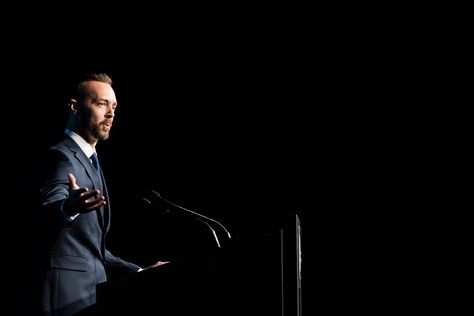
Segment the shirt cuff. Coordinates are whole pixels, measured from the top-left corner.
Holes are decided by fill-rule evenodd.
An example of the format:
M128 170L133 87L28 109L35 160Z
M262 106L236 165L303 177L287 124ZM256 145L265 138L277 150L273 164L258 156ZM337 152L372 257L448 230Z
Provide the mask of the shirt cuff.
M72 222L79 214L80 213L74 214L76 215L71 216L67 214L66 213L63 206L64 206L65 200L64 200L61 205L61 206L60 210L63 218L65 222Z

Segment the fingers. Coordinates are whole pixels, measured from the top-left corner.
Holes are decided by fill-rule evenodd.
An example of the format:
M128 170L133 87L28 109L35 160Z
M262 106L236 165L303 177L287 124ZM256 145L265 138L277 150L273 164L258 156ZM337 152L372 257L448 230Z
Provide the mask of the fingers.
M86 213L92 211L101 207L106 204L105 197L100 195L100 190L95 190L91 191L86 187L80 188L75 177L72 173L68 173L69 186L70 190L69 195L64 206L67 213L69 214Z
M106 204L105 197L103 196L96 197L100 194L99 190L88 191L87 188L83 188L87 190L86 191L80 194L78 198L78 203L80 207L81 212L86 212L94 210L103 206Z
M92 198L96 198L100 193L100 191L98 190L89 191L87 187L85 187L81 189L83 191L79 194L79 198L82 200L87 200Z
M89 211L91 211L101 207L105 205L106 203L105 199L102 195L102 197L92 200L85 200L83 203L84 210Z
M149 269L156 268L156 267L170 263L170 261L157 261L157 262L141 270L138 271L141 271Z
M106 204L105 197L103 196L99 196L100 192L99 190L95 190L91 191L86 187L82 188L70 190L70 194L65 204L65 208L68 214L87 213L94 210L98 209Z
M78 187L75 176L71 173L69 173L68 176L69 181L69 185L70 189L79 189L79 185Z

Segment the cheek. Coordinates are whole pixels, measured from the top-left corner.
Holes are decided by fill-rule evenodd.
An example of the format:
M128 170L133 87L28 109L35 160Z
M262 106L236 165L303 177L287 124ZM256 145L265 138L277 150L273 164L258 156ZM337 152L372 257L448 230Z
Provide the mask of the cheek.
M93 113L91 113L91 121L98 123L102 122L104 120L105 116L105 111L103 114L101 111L97 111Z
M84 117L85 124L87 124L90 128L94 128L98 126L99 126L103 119L96 113L89 113L89 115Z

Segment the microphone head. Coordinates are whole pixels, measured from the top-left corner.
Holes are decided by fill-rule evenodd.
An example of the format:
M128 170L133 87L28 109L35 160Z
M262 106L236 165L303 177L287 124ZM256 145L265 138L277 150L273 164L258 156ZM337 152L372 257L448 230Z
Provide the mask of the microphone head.
M144 197L141 197L141 201L145 204L147 205L151 205L152 204L150 200Z
M151 190L152 195L156 198L160 200L163 200L163 198L157 191L153 190Z

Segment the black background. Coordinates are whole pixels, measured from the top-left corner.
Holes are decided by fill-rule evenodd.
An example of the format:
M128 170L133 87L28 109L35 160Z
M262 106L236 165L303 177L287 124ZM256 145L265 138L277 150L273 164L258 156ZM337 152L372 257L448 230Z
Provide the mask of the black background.
M236 238L252 236L267 232L286 214L297 214L301 220L303 235L303 268L309 265L311 239L316 237L314 222L310 218L327 212L326 206L327 194L335 182L327 177L332 168L329 164L328 139L333 132L320 127L328 119L327 96L312 71L312 61L307 52L282 53L277 47L267 50L229 47L227 51L196 51L192 53L169 51L165 54L143 50L141 54L84 58L53 52L43 56L35 55L15 65L9 79L7 114L3 117L8 151L10 193L8 223L16 223L23 228L18 234L16 244L7 239L7 245L19 260L16 265L20 270L26 257L19 245L30 237L22 204L28 204L30 198L27 189L31 167L37 156L62 135L65 126L68 84L78 74L90 71L103 71L111 75L119 104L110 139L98 145L97 149L110 194L112 210L112 227L107 239L108 247L115 255L142 265L150 264L159 259L173 259L187 254L202 242L210 242L200 235L208 232L198 232L187 222L169 221L156 211L145 207L140 199L154 189L170 201L220 221ZM19 276L13 277L16 284L21 284Z
M18 104L14 104L18 130L25 141L16 143L18 162L27 165L38 154L61 136L64 131L67 99L66 86L75 75L88 71L104 71L112 76L119 104L110 139L98 145L97 149L109 188L114 215L110 241L111 246L126 236L125 240L140 231L139 222L130 222L131 218L147 218L149 210L137 210L142 196L146 196L151 189L157 190L168 199L178 204L220 220L237 234L286 213L298 214L302 220L310 204L315 202L316 185L325 175L327 132L317 126L327 118L323 117L325 110L318 105L311 77L304 77L306 62L281 62L278 55L274 56L268 51L240 58L223 54L195 56L190 60L186 55L175 55L170 61L158 55L134 56L127 61L111 59L87 61L72 58L50 63L37 60L21 65L28 73L28 80L21 85L24 89L18 93ZM140 252L136 247L120 241L122 251Z
M425 225L427 200L437 203L439 198L426 199L423 195L425 177L430 180L436 177L436 168L425 168L432 158L423 154L432 129L421 125L427 121L426 96L439 96L439 91L426 91L427 78L437 72L430 44L423 48L428 30L405 19L405 13L416 14L409 8L381 8L335 5L321 5L316 8L272 6L263 8L235 7L229 10L201 7L205 12L188 7L173 11L158 11L136 6L116 15L93 13L79 14L80 6L61 14L35 14L29 17L23 7L17 19L2 28L2 51L1 140L3 161L2 214L4 269L13 297L17 297L24 257L23 239L30 238L24 208L29 198L24 191L30 164L36 155L59 138L64 130L67 82L76 74L88 71L105 71L112 75L119 104L111 138L97 147L110 192L113 214L108 246L115 254L143 264L170 255L166 236L154 236L163 221L162 217L143 207L139 199L153 188L173 202L219 220L236 236L258 233L286 212L299 214L303 230L303 289L305 310L326 311L372 311L400 309L419 298L420 286L410 281L419 279L413 265L425 243L412 244L412 238ZM183 227L169 225L168 229L177 229L182 237ZM16 307L17 299L7 300Z
M6 157L4 203L5 254L14 261L5 260L7 270L21 271L24 254L21 240L30 238L23 209L29 198L25 190L32 160L62 135L65 126L68 83L79 73L103 71L112 76L119 105L110 138L97 147L111 197L112 225L106 244L113 253L131 261L145 265L159 259L178 256L200 241L186 222L168 223L161 214L143 206L141 199L153 189L175 203L221 221L236 238L264 233L285 214L298 214L302 225L303 305L306 310L366 310L376 298L386 299L379 283L366 272L378 271L390 259L378 254L392 247L380 238L396 214L397 200L391 196L394 188L386 185L404 157L385 145L393 141L393 134L384 132L393 112L388 107L397 98L382 79L395 66L385 61L384 48L368 49L372 42L346 25L340 30L336 21L325 23L302 19L293 24L261 25L254 29L233 28L220 30L218 25L167 33L174 25L159 31L111 28L97 33L86 27L78 33L67 34L60 42L48 29L26 38L16 36L3 59L5 81L2 111L3 143ZM10 274L13 284L19 284L19 272Z

